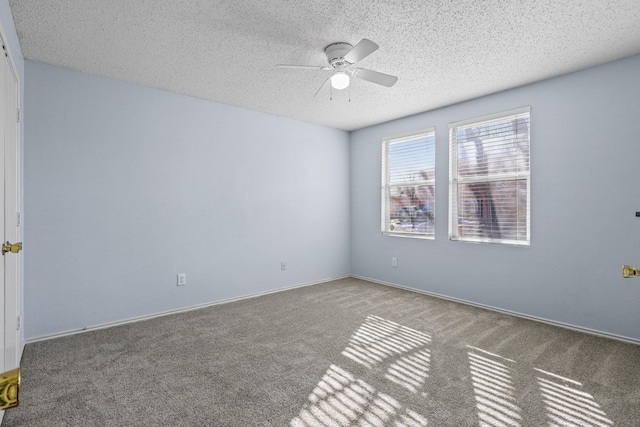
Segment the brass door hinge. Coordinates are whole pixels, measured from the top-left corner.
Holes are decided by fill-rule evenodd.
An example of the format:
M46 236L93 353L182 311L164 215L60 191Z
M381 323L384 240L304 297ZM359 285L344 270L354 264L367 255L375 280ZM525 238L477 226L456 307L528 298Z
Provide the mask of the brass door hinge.
M20 368L16 368L14 369L0 374L0 410L10 409L19 406L19 388L21 379Z

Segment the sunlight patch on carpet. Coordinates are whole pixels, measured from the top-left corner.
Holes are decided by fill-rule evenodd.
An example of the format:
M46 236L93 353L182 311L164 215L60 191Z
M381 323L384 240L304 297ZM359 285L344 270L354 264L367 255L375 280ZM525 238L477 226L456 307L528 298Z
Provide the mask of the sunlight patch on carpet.
M580 382L538 369L534 369L542 375L537 378L539 387L546 407L550 427L612 427L613 423L595 400L591 394L581 390L582 386Z
M298 416L289 422L291 427L342 427L351 426L374 427L392 426L401 427L416 427L427 426L427 420L423 416L412 410L403 406L393 397L377 390L367 383L340 367L332 364L315 388Z
M485 427L501 427L505 426L520 427L521 411L515 402L515 388L513 384L512 375L513 369L509 366L516 362L475 347L468 346L468 357L480 426Z
M370 369L377 365L393 360L387 370L385 377L389 380L415 393L421 387L428 375L431 356L430 350L426 346L431 343L431 336L419 331L374 315L370 315L352 336L342 355Z
M429 349L423 349L402 357L392 363L385 374L385 378L401 386L414 393L423 385L425 380L428 376L431 355Z

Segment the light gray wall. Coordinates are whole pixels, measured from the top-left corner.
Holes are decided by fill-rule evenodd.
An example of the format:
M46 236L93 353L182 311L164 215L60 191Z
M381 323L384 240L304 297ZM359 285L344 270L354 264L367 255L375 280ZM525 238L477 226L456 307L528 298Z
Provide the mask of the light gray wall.
M346 132L84 74L26 60L25 119L25 242L25 326L27 339L154 313L342 276L350 274L349 245L349 136ZM176 274L187 273L187 286L176 287ZM280 271L280 260L287 261L287 271Z
M622 263L640 265L640 218L634 217L640 206L640 55L572 74L353 132L351 138L351 268L352 274L555 321L640 340L640 280L621 278ZM531 246L526 248L448 241L448 123L527 105L531 105ZM429 127L436 126L436 241L381 236L380 229L381 141L384 137ZM391 268L391 257L398 257L398 268Z
M640 281L621 278L621 264L640 264L640 220L633 215L640 207L639 169L640 57L634 57L562 77L357 131L350 134L330 129L25 61L25 243L25 324L27 339L193 305L351 274L640 340ZM524 248L447 241L448 123L526 105L532 106L532 246ZM437 239L432 241L385 237L380 234L380 150L383 137L436 126L437 162ZM176 273L187 272L187 287L175 287ZM399 268L391 268L390 257L399 257ZM279 260L287 260L288 271L279 271Z

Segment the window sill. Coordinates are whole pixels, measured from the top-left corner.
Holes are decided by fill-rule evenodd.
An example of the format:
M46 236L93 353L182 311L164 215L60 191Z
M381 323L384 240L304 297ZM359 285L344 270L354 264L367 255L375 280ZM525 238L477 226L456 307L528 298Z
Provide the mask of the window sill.
M431 240L435 240L435 236L433 235L428 235L417 233L408 233L392 232L388 232L386 231L381 233L385 236L396 237L411 238L416 239Z

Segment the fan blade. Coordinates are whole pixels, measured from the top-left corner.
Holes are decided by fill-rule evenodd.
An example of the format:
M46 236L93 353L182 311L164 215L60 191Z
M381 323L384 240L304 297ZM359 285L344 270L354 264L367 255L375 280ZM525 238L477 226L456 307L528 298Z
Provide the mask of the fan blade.
M397 81L398 77L391 75L371 70L359 68L354 71L355 77L374 83L388 87L392 87Z
M366 39L363 39L355 46L344 56L344 60L352 64L354 64L366 57L378 49L379 47L378 45L370 40Z
M314 95L315 98L319 92L323 89L326 84L331 79L331 75L330 77L326 79L318 90Z
M282 68L303 69L325 70L329 70L333 68L329 67L323 66L318 66L298 65L279 64L275 67Z

